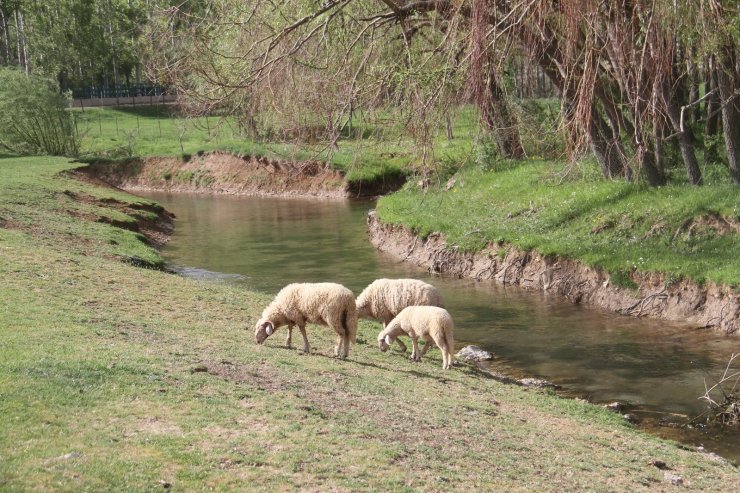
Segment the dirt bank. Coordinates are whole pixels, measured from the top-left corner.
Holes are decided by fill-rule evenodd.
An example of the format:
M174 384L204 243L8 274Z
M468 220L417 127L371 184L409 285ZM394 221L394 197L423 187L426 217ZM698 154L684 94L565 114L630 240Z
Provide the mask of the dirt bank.
M188 192L260 196L284 196L330 198L368 197L395 190L403 184L402 177L372 182L348 182L342 173L322 161L303 161L293 162L267 159L263 157L243 156L220 152L191 155L186 159L170 157L159 157L141 158L115 162L96 162L81 170L85 173L128 191L155 191Z
M435 233L423 239L402 226L382 224L373 210L368 217L370 240L376 248L440 274L478 279L492 279L507 284L515 284L528 289L549 291L561 295L574 303L585 303L598 306L621 314L685 322L704 328L713 328L729 334L740 334L740 295L729 288L711 283L701 286L685 280L669 283L659 274L631 273L631 279L637 285L637 289L626 289L612 284L608 273L568 259L544 257L535 252L524 252L507 245L490 244L477 253L461 252L449 246L442 235Z

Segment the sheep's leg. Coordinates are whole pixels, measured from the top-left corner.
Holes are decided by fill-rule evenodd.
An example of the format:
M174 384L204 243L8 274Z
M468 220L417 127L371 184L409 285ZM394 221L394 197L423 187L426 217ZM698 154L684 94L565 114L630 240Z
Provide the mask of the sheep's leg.
M287 330L287 334L285 342L285 346L289 349L291 348L293 326L292 325L288 325Z
M421 351L421 356L423 357L431 347L433 343L432 344L432 339L428 336L426 337L425 343Z
M443 358L443 362L442 366L444 370L451 368L452 360L452 356L446 346L443 346L441 349Z
M349 334L345 332L344 336L343 337L343 346L342 359L346 359L347 358L349 353L350 339Z
M444 335L436 336L433 338L436 345L439 347L442 354L442 368L447 369L451 368L452 364L452 357L451 348L448 346L447 341Z
M417 362L421 360L421 358L418 346L418 338L414 337L411 338L412 342L413 350L410 359Z
M340 351L342 350L343 340L343 336L339 334L338 333L335 347L334 352L335 357L339 357L340 355Z
M407 347L400 338L396 338L396 341L398 345L400 350L405 353L407 351Z
M305 326L299 324L299 328L304 342L304 353L309 354L310 352L310 348L306 332Z

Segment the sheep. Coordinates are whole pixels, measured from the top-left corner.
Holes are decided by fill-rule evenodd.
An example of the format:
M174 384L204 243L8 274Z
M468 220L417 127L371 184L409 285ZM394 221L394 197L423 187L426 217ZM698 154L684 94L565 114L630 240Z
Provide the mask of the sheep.
M378 342L380 350L384 352L388 350L393 340L401 333L405 333L412 339L413 349L411 360L420 361L422 356L427 353L432 341L441 349L443 359L442 368L447 369L451 368L454 349L454 324L451 316L444 308L429 306L410 306L401 311L378 335ZM423 349L419 353L418 342L419 337L424 337L426 341Z
M377 279L364 289L356 300L358 318L373 319L383 322L384 327L406 307L420 305L444 307L444 303L441 295L433 285L414 279ZM407 351L406 346L401 340L397 339L398 344L402 351Z
M257 344L261 344L281 326L288 325L286 345L290 349L293 325L297 325L301 332L304 342L304 353L310 353L310 348L305 329L306 323L313 323L330 327L338 334L335 356L346 359L349 353L349 344L356 341L357 325L357 316L354 295L349 289L339 284L331 283L293 283L284 287L264 310L255 327L255 336Z

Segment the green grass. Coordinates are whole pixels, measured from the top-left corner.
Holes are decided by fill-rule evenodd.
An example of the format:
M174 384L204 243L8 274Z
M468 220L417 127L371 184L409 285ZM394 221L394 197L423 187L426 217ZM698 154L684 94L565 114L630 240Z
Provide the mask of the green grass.
M664 474L648 462L663 459L684 481L683 491L731 491L738 480L737 470L679 446L638 432L616 415L592 405L500 383L464 365L449 371L441 371L439 351L432 351L417 365L398 353L380 353L373 342L379 326L364 322L348 362L329 358L334 341L326 328L309 327L309 337L316 353L310 356L282 348L282 330L261 347L254 345L251 326L270 297L240 287L183 278L160 271L133 267L119 259L139 256L155 262L159 255L135 234L95 220L97 216L121 217L121 210L99 205L89 197L152 206L133 196L75 181L63 172L76 165L59 158L0 159L0 465L0 491L299 491L547 491L638 491L660 488Z
M509 243L523 250L535 250L545 255L555 255L578 260L590 266L601 267L614 274L613 279L629 281L628 272L660 272L674 280L684 277L699 283L710 281L738 288L740 280L740 235L737 231L720 234L708 224L691 225L694 218L722 216L736 223L740 220L740 194L737 187L726 182L710 183L698 188L679 184L656 188L649 188L617 181L605 181L597 177L567 178L566 173L572 165L533 161L488 172L470 167L458 174L456 185L447 192L444 187L432 187L426 194L411 184L396 194L382 198L378 205L379 216L384 222L404 225L425 236L434 231L445 233L448 243L467 251L479 250L490 242Z
M205 117L189 118L179 117L171 107L154 107L130 108L91 108L75 111L82 142L82 152L87 156L117 159L138 156L180 156L186 158L200 151L218 150L240 154L292 160L320 159L329 161L344 173L348 181L355 182L395 178L405 173L419 160L412 139L404 134L398 123L388 122L381 112L372 121L361 123L366 130L357 138L347 135L338 141L338 148L330 149L324 144L302 144L287 142L277 143L257 142L242 133L232 118ZM435 137L435 160L439 162L461 162L471 153L473 138L477 131L475 111L468 108L461 111L455 121L455 139L450 140L440 136Z

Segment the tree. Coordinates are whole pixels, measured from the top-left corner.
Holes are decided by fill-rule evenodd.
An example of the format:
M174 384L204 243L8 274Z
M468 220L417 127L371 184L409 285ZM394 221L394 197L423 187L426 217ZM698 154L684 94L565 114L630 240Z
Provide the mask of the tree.
M59 93L58 87L53 82L34 75L28 75L16 69L0 68L0 147L19 154L77 155L79 148L76 129L72 114L67 111L69 100Z
M517 121L511 113L499 72L514 46L549 77L560 92L562 113L571 154L577 156L590 147L606 178L644 178L651 186L663 185L674 163L682 163L688 182L699 186L703 180L696 153L704 138L692 124L701 107L720 106L731 177L737 181L739 148L737 100L740 5L730 0L710 0L706 2L675 2L671 0L620 0L616 2L584 2L580 0L463 0L456 2L440 0L330 0L319 5L307 0L259 1L249 5L231 0L214 1L206 15L192 15L175 6L163 12L149 32L155 48L151 66L154 74L174 84L202 111L218 108L236 114L248 114L258 127L267 110L281 114L326 113L326 132L333 135L354 109L381 106L403 108L417 135L427 136L428 121L446 104L476 101L485 126L492 130L504 156L522 157ZM708 66L707 60L714 60L718 100L699 93L696 75Z

